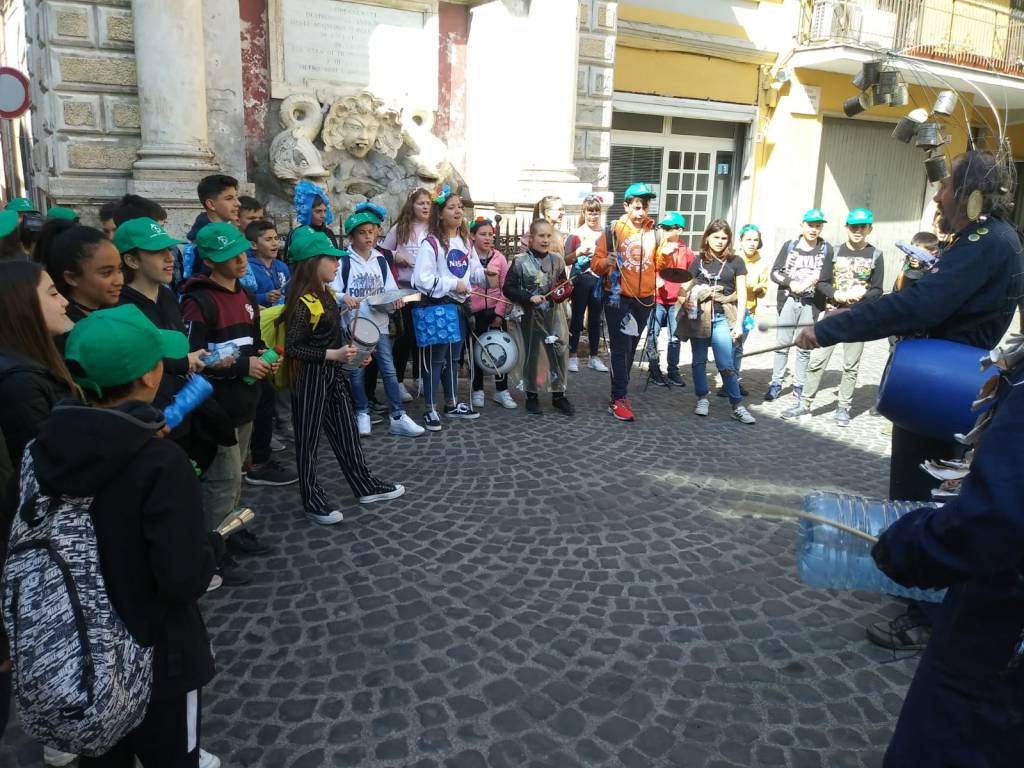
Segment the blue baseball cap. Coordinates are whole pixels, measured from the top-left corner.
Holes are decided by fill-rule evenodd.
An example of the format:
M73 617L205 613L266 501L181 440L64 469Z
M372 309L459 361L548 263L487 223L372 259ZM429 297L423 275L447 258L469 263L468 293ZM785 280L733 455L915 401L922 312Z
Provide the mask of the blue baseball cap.
M818 208L812 208L805 213L802 219L803 222L810 223L826 223L827 220L822 210Z

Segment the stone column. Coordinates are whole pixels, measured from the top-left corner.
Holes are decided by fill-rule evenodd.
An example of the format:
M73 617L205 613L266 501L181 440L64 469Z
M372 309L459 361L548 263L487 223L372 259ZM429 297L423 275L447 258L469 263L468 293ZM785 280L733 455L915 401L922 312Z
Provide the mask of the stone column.
M218 170L208 143L208 134L202 0L132 0L138 78L142 142L134 168L134 179L164 182L192 182L194 199L194 182L203 176ZM165 195L153 195L161 199L173 191L165 188Z
M527 90L518 92L524 107L524 118L519 127L523 134L523 146L529 147L529 165L523 169L519 180L529 187L557 184L578 184L579 180L573 160L577 88L578 18L580 7L578 0L545 0L531 3L521 51L543 52L543 55L528 55L516 63L529 71ZM531 105L543 103L543 110L538 114ZM545 194L560 194L556 190Z

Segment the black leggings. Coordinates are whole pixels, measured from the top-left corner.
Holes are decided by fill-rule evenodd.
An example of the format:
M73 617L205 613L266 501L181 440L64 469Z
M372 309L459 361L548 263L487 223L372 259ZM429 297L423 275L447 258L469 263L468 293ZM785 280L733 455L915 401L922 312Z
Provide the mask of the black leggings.
M599 352L602 317L602 298L600 290L595 297L595 288L600 282L600 278L587 271L582 274L575 280L571 301L571 314L569 348L570 355L576 355L584 323L584 316L586 312L588 338L591 357L596 357Z

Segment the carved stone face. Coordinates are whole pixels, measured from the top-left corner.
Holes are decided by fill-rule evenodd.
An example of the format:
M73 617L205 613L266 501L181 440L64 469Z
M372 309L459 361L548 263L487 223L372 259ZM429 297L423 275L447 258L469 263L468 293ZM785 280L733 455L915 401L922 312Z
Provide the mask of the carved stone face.
M341 126L341 147L354 157L361 159L365 157L373 147L377 137L379 122L371 115L351 112L345 116Z

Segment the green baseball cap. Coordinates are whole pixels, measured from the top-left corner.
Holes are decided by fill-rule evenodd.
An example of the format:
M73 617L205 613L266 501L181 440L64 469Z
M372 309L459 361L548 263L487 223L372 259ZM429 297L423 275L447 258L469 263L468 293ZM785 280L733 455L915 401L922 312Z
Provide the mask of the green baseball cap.
M4 209L5 211L28 212L38 212L31 200L26 197L21 197L19 198L14 198L7 203Z
M873 225L873 214L870 210L863 208L855 208L849 212L846 222L847 225Z
M350 235L353 230L362 224L367 223L371 223L380 226L383 222L373 211L365 210L349 215L344 222L344 231L346 236Z
M671 212L664 217L658 224L659 227L673 228L675 227L682 228L686 228L686 221L684 216L677 212Z
M129 220L121 224L115 231L113 238L114 244L122 254L132 250L160 251L185 242L170 237L163 228L154 219L143 217Z
M4 211L0 213L0 237L5 237L13 232L17 229L19 222L19 214L15 211Z
M631 198L645 198L649 199L657 196L655 192L650 188L648 184L644 182L632 184L627 188L622 199L627 200Z
M247 251L252 245L237 228L227 222L209 223L198 231L195 242L198 256L202 259L217 263L223 263Z
M46 215L48 219L59 219L71 221L77 221L79 216L75 210L66 207L54 206L49 209Z
M159 330L135 304L125 304L113 308L97 310L75 324L68 337L65 350L65 359L72 364L74 379L83 387L102 395L103 388L129 384L154 368L162 358L179 359L186 357L190 347L185 335L176 331Z
M803 222L810 223L826 223L827 220L822 210L818 208L812 208L805 213L802 219Z
M339 259L348 255L346 250L336 248L326 233L317 231L308 226L304 226L295 230L288 251L289 262L296 263L320 256L327 256Z

